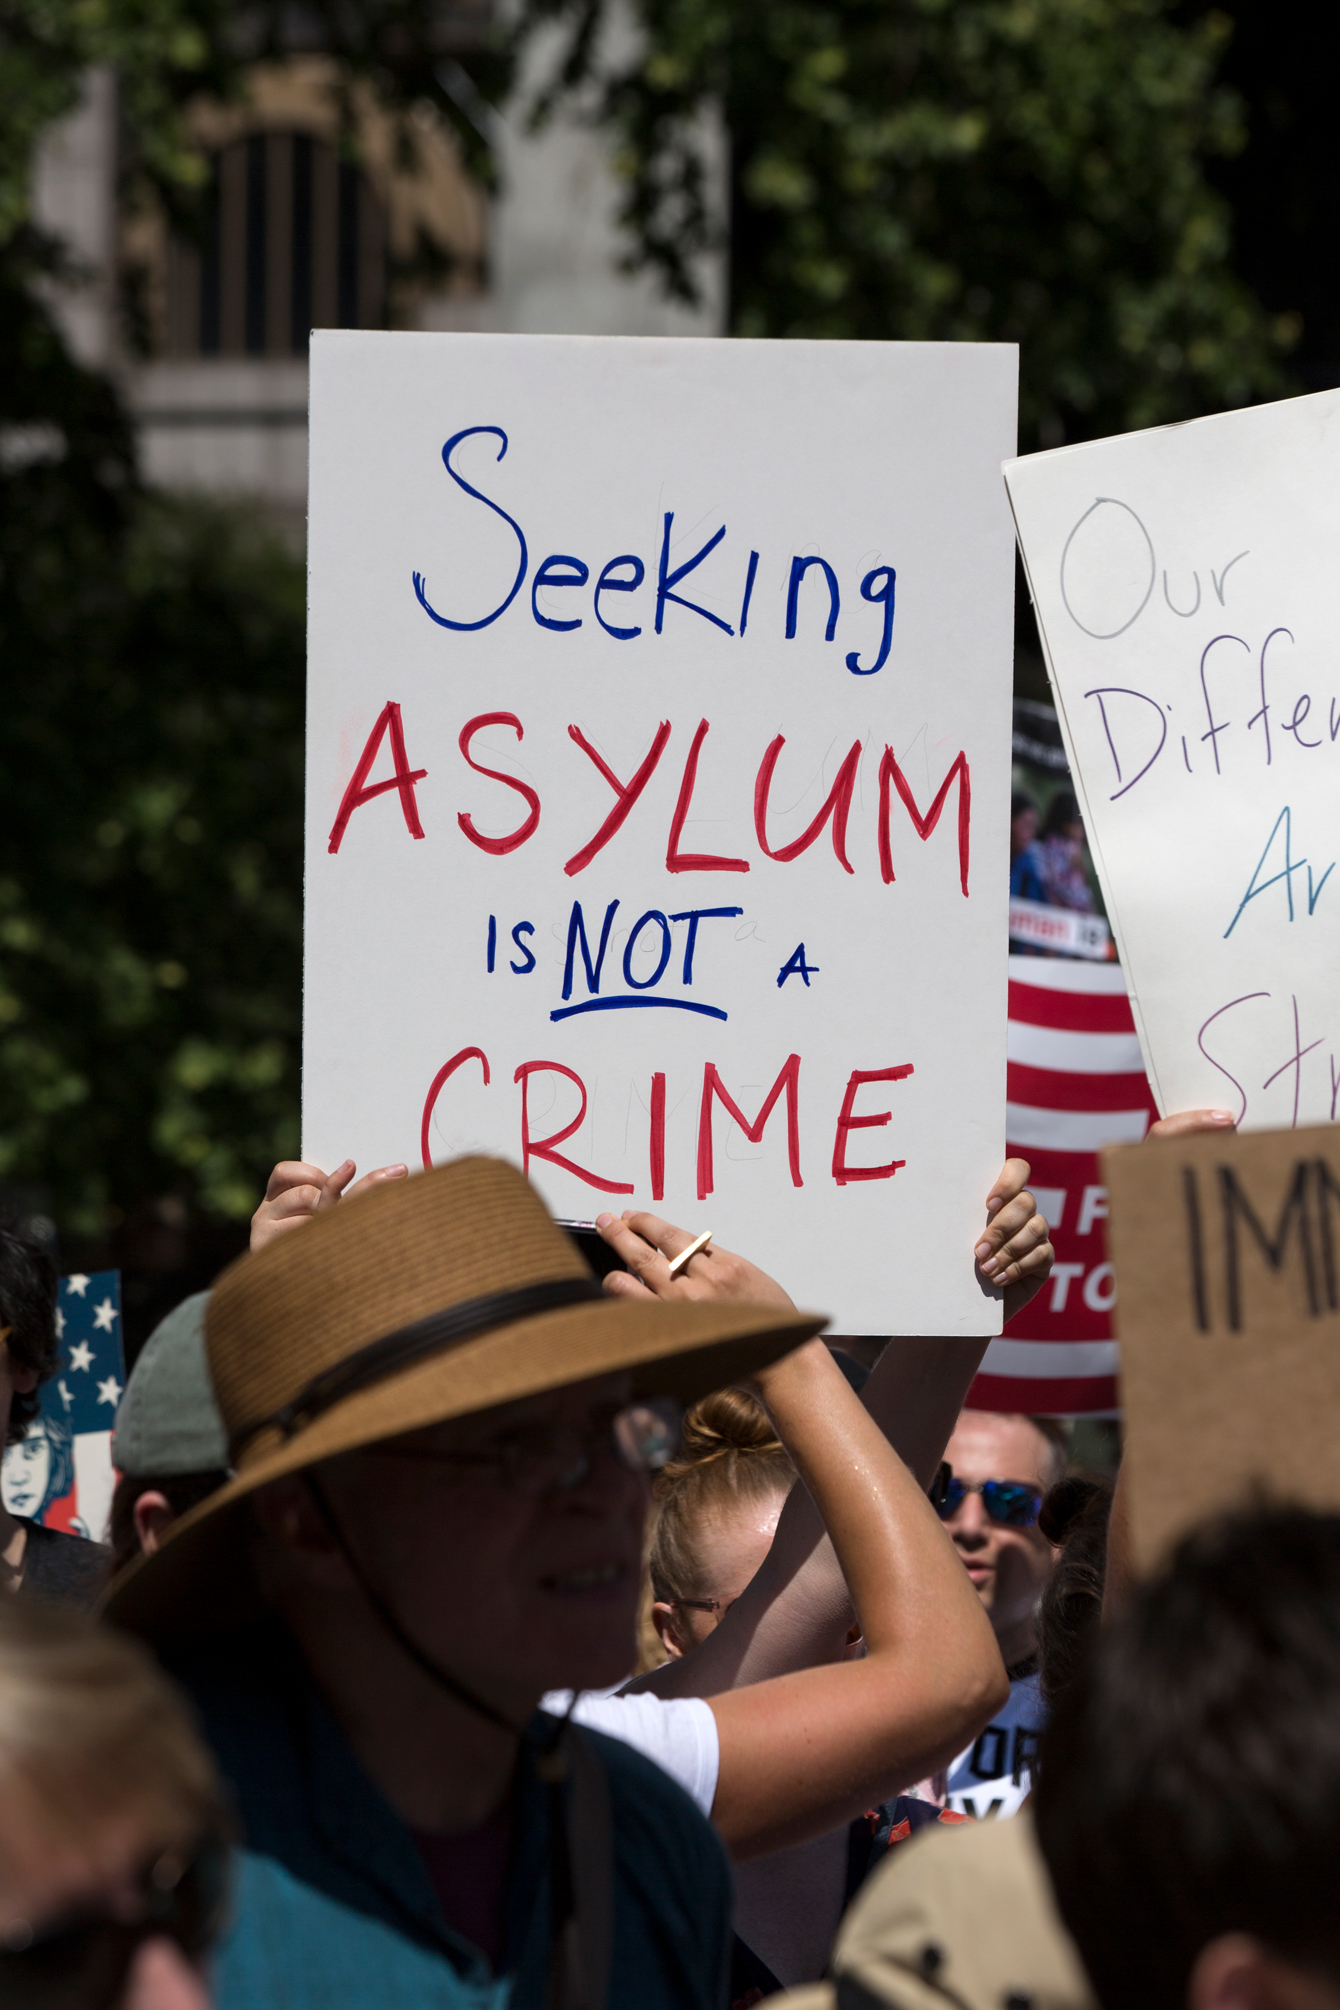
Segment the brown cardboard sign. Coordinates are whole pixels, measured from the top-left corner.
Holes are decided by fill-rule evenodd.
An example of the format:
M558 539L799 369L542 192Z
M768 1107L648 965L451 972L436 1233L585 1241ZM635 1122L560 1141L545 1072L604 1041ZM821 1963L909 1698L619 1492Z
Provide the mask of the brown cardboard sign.
M1340 1509L1340 1125L1282 1131L1203 1135L1109 1148L1103 1155L1110 1205L1108 1244L1115 1269L1132 1538L1136 1566L1148 1569L1179 1534L1207 1514L1261 1495Z

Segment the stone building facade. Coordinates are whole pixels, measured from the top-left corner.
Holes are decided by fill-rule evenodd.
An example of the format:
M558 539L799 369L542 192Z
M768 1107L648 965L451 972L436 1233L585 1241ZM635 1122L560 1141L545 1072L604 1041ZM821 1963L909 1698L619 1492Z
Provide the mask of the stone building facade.
M158 212L127 213L117 202L117 90L110 74L91 73L79 108L46 136L34 167L34 211L39 224L63 240L80 277L55 297L61 320L80 359L117 374L136 418L144 473L158 485L253 497L298 540L306 503L308 334L313 327L402 327L431 330L703 336L721 332L725 276L719 263L704 267L702 307L689 310L662 297L652 276L623 272L616 181L604 137L572 115L531 133L519 109L489 115L501 170L500 192L490 200L465 173L454 135L430 107L410 115L413 161L407 165L391 121L367 93L354 92L350 106L358 146L341 148L335 65L317 52L253 69L244 103L199 104L189 114L211 162L208 220L203 243L178 239Z

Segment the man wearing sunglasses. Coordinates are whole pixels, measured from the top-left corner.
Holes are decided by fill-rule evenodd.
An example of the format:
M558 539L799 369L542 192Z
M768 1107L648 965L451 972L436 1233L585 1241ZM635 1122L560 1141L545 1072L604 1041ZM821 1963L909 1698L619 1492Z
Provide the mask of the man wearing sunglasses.
M1044 1719L1037 1679L1035 1616L1055 1555L1037 1523L1043 1495L1066 1471L1067 1445L1063 1427L1051 1420L965 1409L961 1414L946 1452L952 1475L936 1506L991 1621L1011 1683L1009 1701L948 1771L950 1807L977 1817L1014 1814L1029 1791L1029 1771Z

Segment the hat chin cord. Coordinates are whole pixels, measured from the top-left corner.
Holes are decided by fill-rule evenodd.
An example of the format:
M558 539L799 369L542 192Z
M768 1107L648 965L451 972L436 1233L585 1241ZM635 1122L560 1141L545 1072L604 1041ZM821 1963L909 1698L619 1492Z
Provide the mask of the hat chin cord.
M569 1768L560 1744L568 1729L580 1692L574 1691L567 1711L538 1758L537 1770L544 1784L549 1806L549 1851L551 1888L551 1939L545 1997L548 2010L602 2010L598 2000L592 1998L584 1971L586 1957L578 1921L568 1814L562 1794ZM309 1469L300 1476L367 1604L395 1644L442 1692L515 1739L522 1735L521 1728L437 1662L414 1640L380 1592L370 1583L314 1473Z
M434 1660L419 1644L400 1621L390 1604L369 1580L336 1517L326 1493L310 1469L300 1475L324 1523L365 1600L391 1638L422 1673L450 1697L513 1738L521 1737L523 1729Z

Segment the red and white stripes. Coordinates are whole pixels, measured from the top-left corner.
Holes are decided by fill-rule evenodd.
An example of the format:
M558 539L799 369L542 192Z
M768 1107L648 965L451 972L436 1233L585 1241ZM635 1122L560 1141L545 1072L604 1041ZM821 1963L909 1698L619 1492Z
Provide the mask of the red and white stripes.
M1110 1317L1116 1291L1102 1236L1108 1203L1096 1155L1104 1144L1140 1141L1157 1112L1143 1067L1122 971L1114 965L1015 955L1010 958L1007 1095L1007 1150L1031 1163L1033 1191L1051 1226L1057 1261L1048 1285L1008 1328L1008 1337L992 1342L968 1398L970 1407L1051 1415L1112 1414L1117 1410L1117 1353Z

